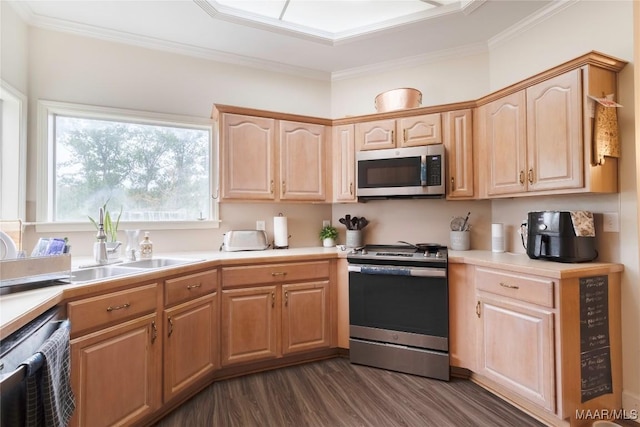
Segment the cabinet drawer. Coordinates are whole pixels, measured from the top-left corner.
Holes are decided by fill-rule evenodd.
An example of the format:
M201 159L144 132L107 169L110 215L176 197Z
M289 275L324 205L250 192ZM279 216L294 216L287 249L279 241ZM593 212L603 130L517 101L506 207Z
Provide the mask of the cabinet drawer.
M74 335L81 332L119 322L155 311L157 304L157 283L111 293L68 303L68 314Z
M523 301L548 307L554 307L554 281L547 278L487 269L481 268L476 268L476 289L517 299Z
M274 264L255 266L229 267L222 270L222 285L224 288L236 286L240 286L265 283L266 284L308 280L325 278L329 278L329 261L320 261L318 262L290 263L282 264Z
M192 299L214 292L217 287L217 270L213 270L200 273L192 274L165 281L165 289L164 293L166 305L171 305Z

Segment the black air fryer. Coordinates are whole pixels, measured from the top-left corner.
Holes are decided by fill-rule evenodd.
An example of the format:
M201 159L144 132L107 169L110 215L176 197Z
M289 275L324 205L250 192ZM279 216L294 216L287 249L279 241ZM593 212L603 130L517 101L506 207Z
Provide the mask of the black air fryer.
M593 261L597 258L597 252L595 248L595 231L593 221L593 216L590 212L582 211L571 212L567 211L543 211L541 212L529 212L527 228L527 255L533 259L544 259L558 262L573 263Z

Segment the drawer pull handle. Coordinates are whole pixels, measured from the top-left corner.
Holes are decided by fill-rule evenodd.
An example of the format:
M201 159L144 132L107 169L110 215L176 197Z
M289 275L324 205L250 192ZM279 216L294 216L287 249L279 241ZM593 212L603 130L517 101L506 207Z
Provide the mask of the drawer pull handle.
M480 310L481 304L479 300L476 305L476 314L479 319L481 316L481 312Z
M275 306L275 293L273 292L271 292L272 306L273 309Z
M188 285L187 288L189 290L197 288L200 288L201 287L201 283L197 283L199 284Z
M451 186L451 191L455 190L455 182L454 177L452 177L450 178Z
M519 286L515 285L506 284L502 282L500 282L500 286L505 288L512 289L519 289Z
M279 276L284 276L288 273L286 272L273 272L270 274L274 277Z
M169 338L172 334L173 332L173 319L170 317L168 317L169 329L168 334Z
M157 337L157 333L158 333L155 321L152 321L151 327L152 329L151 342L154 343Z
M285 291L285 306L288 306L288 291Z
M534 180L534 172L532 168L530 168L528 172L528 180L530 184L533 184Z
M118 310L130 308L128 307L132 306L128 303L125 303L125 304L117 306L110 306L106 308L107 312L110 312Z
M350 182L349 187L349 194L352 195L353 195L353 182Z

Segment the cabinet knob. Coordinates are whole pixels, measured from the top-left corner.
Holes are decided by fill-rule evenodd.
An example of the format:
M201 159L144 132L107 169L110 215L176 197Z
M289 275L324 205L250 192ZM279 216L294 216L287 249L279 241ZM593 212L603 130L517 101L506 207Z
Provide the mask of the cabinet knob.
M450 180L451 187L451 191L453 191L455 188L455 184L454 177L451 177Z
M288 291L285 291L285 306L288 306Z

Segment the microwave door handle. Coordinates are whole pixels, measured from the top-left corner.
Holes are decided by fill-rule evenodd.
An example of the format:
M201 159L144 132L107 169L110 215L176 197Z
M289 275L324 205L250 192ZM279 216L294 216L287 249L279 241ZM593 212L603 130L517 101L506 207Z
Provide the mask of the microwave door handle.
M420 176L421 186L427 186L427 158L426 154L421 156L421 161Z

